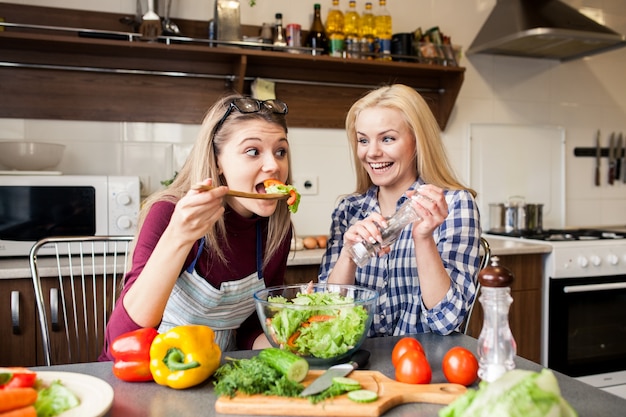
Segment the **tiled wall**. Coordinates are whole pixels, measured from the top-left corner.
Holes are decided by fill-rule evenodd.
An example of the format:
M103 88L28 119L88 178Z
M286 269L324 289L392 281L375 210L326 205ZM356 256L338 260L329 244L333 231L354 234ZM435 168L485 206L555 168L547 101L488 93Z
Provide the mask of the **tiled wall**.
M546 60L485 56L464 57L462 65L466 67L465 81L443 137L454 167L463 180L469 183L469 128L472 123L495 123L562 126L566 134L566 226L626 224L626 184L606 185L606 168L602 187L593 186L593 158L573 157L573 148L592 146L595 130L601 128L605 147L611 131L626 131L626 83L623 76L626 65L626 48L585 59L562 63ZM69 145L60 168L65 173L126 174L149 176L152 190L173 173L187 154L198 130L198 126L160 124L79 122L0 119L0 140L23 139L58 141ZM328 232L328 220L337 197L352 190L354 178L351 160L343 131L334 129L305 129L292 128L289 133L293 154L293 170L296 175L316 175L319 179L319 193L313 196L304 196L300 211L294 217L298 234L320 234ZM496 0L390 0L387 5L394 18L394 32L408 32L420 27L424 30L436 25L466 50L494 5ZM242 0L242 24L259 24L273 21L274 12L283 12L285 23L299 23L306 28L310 24L313 1L257 0L257 6L251 8ZM12 0L17 3L128 13L135 13L135 0L103 1L96 0ZM626 33L626 4L620 0L566 0L568 4L578 7L584 6L598 10L608 26L621 33ZM172 18L208 19L212 17L213 0L173 0ZM328 10L332 0L321 0L322 11ZM502 148L502 158L515 158ZM341 0L342 7L347 7L347 0Z

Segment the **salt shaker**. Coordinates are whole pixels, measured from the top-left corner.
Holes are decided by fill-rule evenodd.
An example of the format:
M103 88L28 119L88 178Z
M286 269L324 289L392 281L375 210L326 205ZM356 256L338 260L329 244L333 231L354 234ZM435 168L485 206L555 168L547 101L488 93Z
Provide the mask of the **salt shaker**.
M499 258L494 256L491 261L491 265L480 271L478 279L481 285L481 294L479 298L484 312L484 323L478 339L478 348L479 366L478 375L483 381L493 382L505 373L515 368L514 358L516 353L516 343L509 327L509 309L513 299L510 294L510 286L515 278L511 272L498 264Z
M381 229L382 242L377 242L363 241L355 244L348 249L351 257L358 267L362 267L366 265L372 257L376 256L377 252L382 248L391 245L399 236L401 232L408 224L421 220L421 218L414 209L411 203L413 198L419 198L419 196L414 196L410 198L399 208L395 214L390 217L386 218L388 227Z

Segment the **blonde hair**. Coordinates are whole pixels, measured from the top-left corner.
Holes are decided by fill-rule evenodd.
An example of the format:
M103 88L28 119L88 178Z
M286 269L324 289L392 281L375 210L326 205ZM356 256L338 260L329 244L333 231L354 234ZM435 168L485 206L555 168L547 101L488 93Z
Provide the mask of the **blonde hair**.
M346 118L346 130L348 139L353 155L357 178L356 193L364 193L373 183L370 177L358 158L357 147L356 119L364 109L378 106L395 109L401 112L416 141L416 153L415 158L418 175L426 182L447 189L457 190L466 189L475 197L477 192L462 185L455 176L448 160L440 135L440 130L436 120L427 104L420 94L412 88L401 84L395 84L381 87L368 93L352 105Z
M229 140L241 121L252 120L257 120L275 124L283 128L286 134L288 130L285 115L274 113L262 106L260 112L250 113L242 113L234 109L219 127L218 124L229 108L232 101L243 96L239 95L229 95L219 99L207 112L202 123L201 129L190 153L186 161L171 184L164 190L154 193L145 200L139 218L139 229L153 204L159 201L168 201L175 203L187 193L191 186L207 178L211 178L215 186L227 185L223 176L219 175L217 157L223 145ZM291 225L291 219L287 204L278 204L276 210L269 218L267 241L265 247L264 265L266 264L279 247L289 232ZM223 248L219 245L219 239L228 242L224 219L220 217L213 227L205 236L205 246L224 263L229 262L225 257ZM289 165L287 184L292 182L291 165Z

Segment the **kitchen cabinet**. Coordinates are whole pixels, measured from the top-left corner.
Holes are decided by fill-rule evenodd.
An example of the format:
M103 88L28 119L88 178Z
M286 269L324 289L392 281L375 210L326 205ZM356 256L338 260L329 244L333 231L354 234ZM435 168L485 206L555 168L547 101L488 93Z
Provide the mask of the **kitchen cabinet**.
M197 41L191 42L150 42L94 38L76 30L58 31L6 26L0 33L0 117L43 119L186 123L200 124L207 108L220 96L232 90L249 95L251 83L259 77L275 82L275 95L289 104L288 124L294 127L344 128L345 116L351 104L369 90L383 84L404 83L418 90L429 104L441 129L445 128L463 81L465 69L461 67L415 63L339 58L238 47L211 47L206 39L208 22L177 19L177 23L185 35ZM2 16L7 23L127 32L134 31L122 22L124 16L108 13L0 3ZM259 27L243 26L243 33L258 35Z
M1 343L0 366L41 366L45 364L42 352L42 342L34 292L32 280L27 278L19 278L15 279L0 279L0 337ZM54 362L58 364L74 362L69 358L69 353L63 348L53 348L52 354ZM49 297L51 288L58 288L58 279L54 277L42 278L43 296ZM58 347L66 345L65 334L60 331L53 330L50 335L53 345ZM89 341L100 346L104 343L102 329L98 329L99 333L97 337L93 328L88 337L84 337L83 342ZM101 277L97 277L96 293L102 289ZM62 327L63 319L63 314L61 310L59 318ZM88 294L94 290L90 285L86 290ZM99 304L98 311L102 311L103 307ZM66 291L70 292L68 284ZM96 361L96 357L89 360ZM70 324L74 318L70 318Z
M37 323L37 313L33 285L31 279L0 279L0 353L0 366L32 366L44 364L37 362L37 341L39 337Z
M509 269L515 278L511 288L511 295L513 299L509 313L509 322L511 330L517 344L517 354L539 364L541 357L541 330L542 296L543 254L525 254L523 255L498 255L500 265ZM470 322L467 334L476 338L480 336L484 316L482 306L477 300Z
M285 275L285 284L289 285L312 282L317 283L320 266L319 264L314 264L310 265L296 265L287 267Z

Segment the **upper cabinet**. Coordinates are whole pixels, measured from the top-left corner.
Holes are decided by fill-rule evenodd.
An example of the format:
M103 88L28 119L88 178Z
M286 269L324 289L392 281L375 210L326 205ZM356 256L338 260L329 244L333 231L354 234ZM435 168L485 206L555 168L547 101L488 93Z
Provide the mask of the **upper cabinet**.
M274 83L276 96L289 104L288 125L295 127L343 128L346 114L351 104L369 90L384 84L403 83L415 88L428 102L442 130L446 125L462 84L465 69L461 67L316 56L250 48L223 46L211 47L206 39L208 22L175 19L184 34L199 41L177 42L144 42L136 38L106 39L75 30L79 28L104 31L134 32L124 15L0 3L0 14L8 24L0 34L0 117L15 118L184 123L199 124L208 108L219 96L234 91L249 95L251 83L258 77ZM65 27L69 30L42 30L39 26ZM244 32L258 34L258 27L244 27Z

